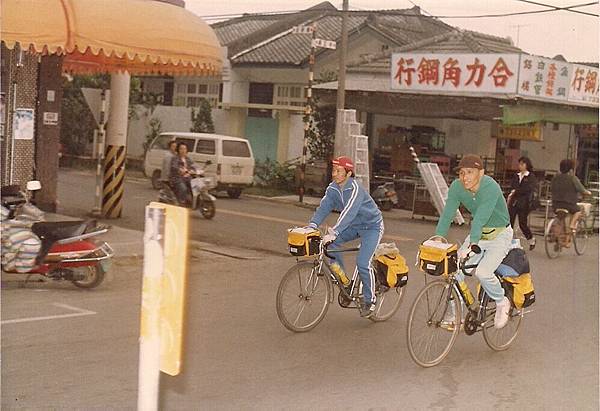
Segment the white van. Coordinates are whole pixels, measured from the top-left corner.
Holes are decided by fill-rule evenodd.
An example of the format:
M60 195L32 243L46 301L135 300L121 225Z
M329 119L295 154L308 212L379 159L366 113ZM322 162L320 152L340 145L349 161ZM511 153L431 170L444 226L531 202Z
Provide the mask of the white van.
M173 140L185 143L188 148L188 156L200 165L208 160L213 163L206 168L206 175L216 175L217 185L217 190L227 190L228 195L232 198L238 198L243 188L251 186L253 182L255 162L250 144L246 139L215 134L183 132L164 132L153 140L145 156L144 169L146 176L151 178L153 187L158 188L161 175L162 164L169 142Z

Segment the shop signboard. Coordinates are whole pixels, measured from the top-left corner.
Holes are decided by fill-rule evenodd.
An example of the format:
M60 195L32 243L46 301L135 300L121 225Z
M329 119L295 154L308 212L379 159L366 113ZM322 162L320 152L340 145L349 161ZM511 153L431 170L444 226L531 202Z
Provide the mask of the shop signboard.
M549 100L567 101L569 87L571 67L569 63L559 61L535 56L526 55L522 54L520 63L519 76L518 94L525 97L531 97Z
M592 106L599 106L599 89L598 68L582 65L572 64L568 97L568 101L572 102L581 103Z
M393 53L391 61L391 79L392 89L418 92L422 91L460 93L490 93L515 94L517 90L517 80L519 68L519 54L492 54L488 53L474 54L401 53Z
M540 122L527 124L511 126L500 125L498 129L498 138L503 139L523 140L538 141L543 141L543 128Z

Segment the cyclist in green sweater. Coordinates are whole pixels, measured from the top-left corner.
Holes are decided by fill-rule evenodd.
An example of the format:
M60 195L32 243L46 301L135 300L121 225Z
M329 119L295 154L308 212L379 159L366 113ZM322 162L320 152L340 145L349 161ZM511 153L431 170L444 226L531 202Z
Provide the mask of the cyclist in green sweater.
M458 251L458 257L462 259L467 255L472 245L478 245L483 253L472 257L480 260L475 274L484 290L496 303L496 312L494 322L495 328L503 328L508 320L510 304L499 281L494 273L511 248L513 233L509 218L508 208L499 184L492 178L485 174L481 157L470 154L464 156L458 164L459 178L450 185L447 201L436 228L436 235L445 237L458 208L462 204L472 215L471 228L470 233ZM460 282L464 281L464 275L459 272L456 277Z

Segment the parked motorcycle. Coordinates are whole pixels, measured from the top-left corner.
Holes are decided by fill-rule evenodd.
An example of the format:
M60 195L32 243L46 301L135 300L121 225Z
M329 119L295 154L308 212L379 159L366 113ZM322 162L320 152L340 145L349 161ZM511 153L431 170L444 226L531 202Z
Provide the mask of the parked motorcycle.
M108 243L91 240L91 238L106 233L110 227L98 225L95 220L85 221L65 221L47 222L43 221L44 213L30 202L30 192L41 188L39 181L31 181L27 183L27 192L20 192L25 202L15 209L15 218L2 220L2 272L10 274L41 275L50 279L71 281L76 287L91 289L100 285L109 269L114 252ZM28 239L31 248L25 250L22 244L27 244ZM30 254L36 249L37 254Z
M159 192L159 196L158 201L164 203L199 210L204 218L211 219L215 216L216 210L216 197L208 192L216 187L216 181L214 177L205 177L203 169L196 168L193 174L188 188L191 195L191 201L184 204L180 203L171 184L167 181L164 181L162 187ZM205 163L206 167L211 164L210 160Z
M394 182L385 182L377 187L371 194L372 197L379 208L383 211L389 211L398 204L398 197L395 188Z

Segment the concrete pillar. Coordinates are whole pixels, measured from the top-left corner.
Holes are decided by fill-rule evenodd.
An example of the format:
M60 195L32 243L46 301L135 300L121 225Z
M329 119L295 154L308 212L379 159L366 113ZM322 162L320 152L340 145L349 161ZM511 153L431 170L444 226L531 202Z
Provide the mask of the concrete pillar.
M281 163L288 160L289 145L290 135L290 112L286 110L280 110L279 113L278 136L277 157L277 161Z
M120 73L111 74L110 103L110 109L107 126L106 146L105 150L102 205L102 215L106 218L120 218L122 210L122 201L124 188L123 184L124 182L126 143L128 118L130 76L128 72Z
M38 112L36 116L36 132L35 141L36 147L35 154L36 172L35 178L41 182L42 189L35 193L36 205L45 211L55 212L57 203L57 177L59 165L60 130L60 117L62 94L62 83L61 70L63 57L55 55L41 56L39 68L38 94L39 98Z

